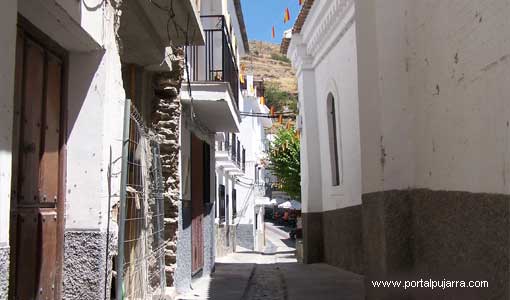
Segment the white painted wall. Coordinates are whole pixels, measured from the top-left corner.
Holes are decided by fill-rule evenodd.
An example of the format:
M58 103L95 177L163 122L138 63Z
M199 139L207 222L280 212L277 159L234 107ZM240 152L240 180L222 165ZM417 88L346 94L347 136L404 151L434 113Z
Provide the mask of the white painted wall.
M415 103L416 168L415 172L416 186L437 189L460 190L475 192L510 193L510 142L509 138L510 130L508 123L510 119L510 38L510 3L506 1L483 1L452 3L440 1L429 1L422 3L410 1L408 14L403 16L406 20L408 35L409 79L410 77L409 96Z
M424 188L478 192L508 193L510 189L508 174L510 163L509 141L510 135L508 94L510 73L510 40L504 37L508 36L510 4L506 1L491 1L454 3L442 1L422 1L398 0L391 5L381 0L357 1L351 9L349 0L319 1L315 2L301 33L294 35L288 53L297 69L301 112L303 116L303 177L312 177L313 167L308 131L319 131L321 152L328 155L326 124L313 116L314 105L322 109L331 77L338 87L343 150L350 145L349 158L343 157L344 175L345 184L355 188L344 202L333 200L331 189L327 186L330 176L327 155L320 162L323 205L318 211L331 209L357 203L359 194L391 189ZM304 212L309 211L311 195L320 195L309 191L310 179L303 179ZM355 14L355 21L349 31L342 30L351 14ZM361 146L357 149L353 146L357 129ZM346 124L356 124L356 113L359 117L359 130L353 125L346 131ZM359 151L359 161L354 163L356 155L351 151ZM328 18L333 13L338 20Z
M113 161L121 156L123 113L125 94L123 87L122 80L120 59L113 30L113 9L109 6L105 12L109 15L103 18L103 10L89 11L82 15L82 27L104 48L104 52L83 53L71 52L69 59L69 113L67 161L66 230L81 229L94 229L104 230L107 225L108 202L107 174L110 146L113 152ZM113 194L119 195L120 176L112 179ZM114 171L120 171L120 159L114 166ZM119 200L115 196L113 201Z
M316 75L316 94L320 146L322 150L321 163L323 206L324 211L336 209L359 204L361 203L361 170L360 166L361 160L360 155L358 105L358 96L356 46L356 38L355 27L351 26L347 31L344 36L318 64L315 69ZM331 166L327 118L328 112L326 102L329 92L334 96L338 137L338 141L340 177L340 186L333 186L332 181Z
M255 167L265 155L264 150L264 145L266 138L264 127L270 125L267 121L260 118L248 117L246 116L241 119L239 138L246 152L246 167L244 175L238 179L247 184L239 184L236 186L237 192L237 203L238 215L240 224L254 224L255 201L257 197L264 196L259 194L256 186L249 186L255 184ZM260 98L256 97L252 97L244 95L240 105L241 111L257 113L268 113L267 107L260 104ZM260 184L264 185L264 177L259 177ZM244 215L242 209L246 207Z
M14 79L15 57L17 13L17 1L2 1L0 4L0 53L3 53L0 57L0 142L0 248L9 244L9 224L11 192L12 133L14 106L13 108L14 92Z
M352 1L316 1L300 34L293 34L289 54L297 71L299 92L300 113L303 118L301 146L302 167L302 200L303 212L318 212L338 209L361 204L361 160L358 95L356 28L354 21L355 10ZM332 180L332 162L329 144L328 113L326 102L329 93L334 95L338 138L338 156L341 182L339 186L334 186ZM331 19L323 15L331 15Z
M455 4L439 1L418 2L403 0L390 6L383 1L368 1L358 4L357 11L360 21L358 27L364 34L358 34L360 89L364 95L360 99L360 117L362 121L362 144L366 150L364 169L364 192L412 187L479 192L509 193L509 184L507 178L509 167L509 130L507 125L509 109L506 99L509 89L507 82L509 77L508 62L510 43L508 39L503 38L508 31L508 14L510 7L506 1L479 2ZM382 165L382 148L386 156ZM376 57L378 62L366 63Z

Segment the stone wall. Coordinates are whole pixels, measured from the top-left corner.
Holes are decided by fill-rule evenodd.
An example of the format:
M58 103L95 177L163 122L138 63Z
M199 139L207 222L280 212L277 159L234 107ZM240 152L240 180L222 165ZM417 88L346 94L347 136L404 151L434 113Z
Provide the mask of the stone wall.
M8 246L2 247L4 246L0 246L0 299L7 299L8 294L9 278L9 266L10 262L9 257L10 250Z
M106 288L106 297L109 299L112 276L113 257L117 255L117 232L110 233L108 255L108 261L106 258L107 251L106 247L107 241L107 236L106 232L92 231L66 231L64 237L65 241L64 252L63 279L63 299L90 300L103 299L105 296L105 286Z
M183 75L183 53L182 49L174 49L174 54L177 56L173 63L171 72L159 73L154 76L155 96L153 103L152 125L160 139L160 147L162 167L162 172L164 180L165 190L164 196L165 200L165 222L164 227L167 244L165 251L166 274L167 286L173 286L176 264L178 217L178 207L180 191L179 164L179 140L181 109L179 91Z

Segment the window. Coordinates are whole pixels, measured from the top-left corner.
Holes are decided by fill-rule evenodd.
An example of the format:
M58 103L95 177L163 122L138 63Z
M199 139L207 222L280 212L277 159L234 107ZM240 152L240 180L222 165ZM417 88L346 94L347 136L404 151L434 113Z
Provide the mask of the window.
M341 181L340 174L339 151L338 142L337 121L336 117L335 100L332 94L330 93L327 98L328 120L329 147L330 153L331 177L333 186L339 186Z
M204 203L210 203L211 201L211 187L210 183L211 179L211 164L210 145L204 142L203 145L203 161L204 167L203 165L204 173L204 180L203 184L204 186L203 190L204 196L203 194Z
M259 184L259 169L258 164L255 164L254 171L255 184Z
M219 216L220 222L224 222L225 220L226 195L225 190L225 185L221 184L220 184L218 188L219 190Z
M237 193L236 189L232 189L232 212L233 218L234 220L237 216Z

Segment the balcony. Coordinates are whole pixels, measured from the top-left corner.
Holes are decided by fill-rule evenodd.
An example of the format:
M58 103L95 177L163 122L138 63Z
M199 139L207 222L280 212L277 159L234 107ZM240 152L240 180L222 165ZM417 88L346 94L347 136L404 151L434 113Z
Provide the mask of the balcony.
M121 42L121 46L122 62L128 64L135 64L154 71L168 71L168 66L162 63L168 55L167 53L170 39L174 46L184 46L185 44L204 45L204 35L198 14L195 0L189 0L173 1L171 6L168 1L129 0L122 3L122 14L120 17L120 27L118 32ZM184 27L186 30L186 35L181 31ZM170 15L174 16L170 20Z
M239 109L239 75L236 51L233 46L231 37L223 15L215 15L211 16L201 16L202 27L204 28L205 46L190 46L185 49L188 58L191 98L186 85L181 90L181 98L184 104L191 104L192 99L194 111L204 124L213 132L238 132L240 120Z
M217 166L221 167L232 175L244 175L245 169L245 159L246 151L237 138L235 134L227 133L223 133L221 139L216 141L216 160Z

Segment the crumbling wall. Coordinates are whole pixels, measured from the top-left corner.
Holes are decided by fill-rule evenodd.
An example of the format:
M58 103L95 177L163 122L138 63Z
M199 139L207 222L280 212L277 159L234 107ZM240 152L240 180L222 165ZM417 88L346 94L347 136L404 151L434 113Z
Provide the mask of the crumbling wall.
M162 171L164 182L165 216L164 229L166 245L165 250L165 257L167 286L173 285L173 277L176 266L178 215L178 207L180 191L179 164L179 140L181 109L179 93L183 74L184 63L183 60L183 49L178 48L174 50L174 57L172 65L172 70L169 72L159 73L154 76L155 98L153 102L152 119L152 125L160 140L160 144Z

